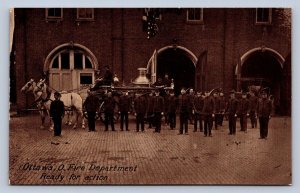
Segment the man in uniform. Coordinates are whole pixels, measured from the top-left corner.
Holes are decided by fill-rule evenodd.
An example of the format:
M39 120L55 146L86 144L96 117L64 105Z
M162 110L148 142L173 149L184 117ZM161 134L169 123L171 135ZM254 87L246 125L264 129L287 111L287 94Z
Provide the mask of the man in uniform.
M153 86L158 87L163 87L164 85L164 83L161 77L158 77L157 80L153 85Z
M223 124L224 115L226 107L226 101L224 95L225 94L221 91L219 94L220 106L220 113L218 123L221 127Z
M149 124L148 128L152 128L153 122L154 113L153 112L153 101L154 99L153 92L150 92L148 97L147 98L147 116L148 124Z
M208 91L205 92L205 97L204 99L202 112L204 119L204 136L206 137L208 134L210 138L211 136L212 138L212 134L211 132L213 125L213 119L215 116L215 105L213 97L211 95L210 96Z
M136 97L134 101L134 105L136 120L136 132L139 132L139 125L141 125L141 131L144 132L144 118L147 111L147 101L144 95L140 95L142 96L136 96Z
M175 127L176 129L176 112L178 104L178 101L176 96L175 95L173 89L171 92L170 90L170 95L168 99L168 103L165 103L167 107L167 110L169 118L168 121L169 119L170 128L172 131Z
M230 98L227 105L226 112L228 112L229 128L229 135L235 135L236 133L236 123L237 111L238 101L235 97L235 92L233 89L230 93Z
M169 78L168 74L165 74L163 82L163 85L166 87L170 87L171 85L171 80Z
M50 117L52 118L54 125L54 136L61 136L61 125L62 119L64 115L64 104L60 99L61 96L59 92L55 92L54 94L55 100L51 102L50 109Z
M247 116L249 116L249 102L247 98L247 93L245 92L242 93L242 98L239 100L238 105L237 115L240 117L240 121L241 131L245 131L243 132L247 133Z
M164 97L163 95L164 100L164 104L166 104L164 107L164 117L166 127L168 124L169 126L169 116L168 105L167 105L169 102L170 92L167 90L165 93Z
M193 89L190 89L189 92L188 96L190 104L189 107L190 107L189 112L189 120L190 124L193 124L194 116L192 112L193 109L192 109L194 102L195 94Z
M250 92L249 105L250 112L249 114L251 122L251 126L252 128L256 128L257 126L257 119L256 114L258 102L258 98L255 94L254 92Z
M259 120L260 126L260 139L267 139L268 133L268 124L271 117L272 107L272 103L267 97L267 93L264 89L261 94L261 100L259 100L258 105L257 112Z
M201 91L200 93L198 90L197 95L194 100L193 108L194 120L194 132L196 132L198 127L198 121L200 125L200 132L203 132L203 127L202 118L203 120L201 112L203 108L204 102L204 97L201 93Z
M104 105L105 121L105 131L108 131L108 127L109 121L112 129L112 131L115 131L114 124L114 111L116 104L116 102L112 95L112 93L110 90L107 94L107 98L104 101Z
M120 130L123 131L124 123L125 120L125 125L126 131L129 131L128 126L128 116L130 108L130 99L128 95L128 92L122 93L122 96L120 97L119 104L120 115L121 117Z
M186 91L183 87L181 90L181 95L179 95L178 100L178 107L180 115L180 130L178 134L179 135L183 134L183 129L185 130L185 134L188 135L188 120L189 114L190 104L187 94L186 96Z
M89 132L93 131L97 131L95 129L95 121L96 113L100 105L100 101L99 101L98 97L97 97L89 90L86 92L88 93L88 97L86 99L83 104L83 106L85 109L87 113L88 119Z
M103 79L103 84L106 85L111 85L114 81L113 74L110 70L109 65L106 65L105 67L105 71Z
M164 101L163 97L159 95L159 90L156 90L155 93L155 95L153 99L153 106L154 120L153 120L155 127L155 131L153 132L157 132L160 133L161 129L161 121L164 110Z

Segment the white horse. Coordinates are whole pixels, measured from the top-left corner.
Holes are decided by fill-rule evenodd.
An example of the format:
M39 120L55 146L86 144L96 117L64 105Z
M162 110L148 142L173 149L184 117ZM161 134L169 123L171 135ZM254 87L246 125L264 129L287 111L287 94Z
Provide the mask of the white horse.
M41 80L37 83L32 79L24 85L21 90L22 92L26 92L27 93L31 91L33 92L35 100L36 103L40 113L42 122L41 128L44 128L45 117L48 115L49 116L50 105L51 103L54 99L54 93L50 92L52 93L47 92L47 86L45 82L45 80ZM73 127L74 129L77 127L78 119L80 116L82 121L82 126L83 130L85 128L85 124L83 115L82 110L82 99L79 94L72 92L70 93L61 93L61 99L60 99L64 104L66 108L70 109L75 109L76 111L76 121ZM50 130L53 130L53 125L50 118ZM67 122L71 122L68 119Z

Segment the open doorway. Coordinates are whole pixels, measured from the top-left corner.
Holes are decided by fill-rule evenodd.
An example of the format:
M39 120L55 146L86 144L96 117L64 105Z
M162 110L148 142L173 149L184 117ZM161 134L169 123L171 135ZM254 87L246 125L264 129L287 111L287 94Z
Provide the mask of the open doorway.
M283 71L281 62L275 57L275 53L269 50L256 50L248 55L242 64L241 73L241 80L242 78L241 87L242 90L247 90L248 86L256 85L262 87L268 87L270 91L270 95L273 95L274 99L274 110L276 114L280 114L281 87L281 83L283 80Z
M189 88L194 88L195 86L195 66L193 62L188 55L188 54L185 50L179 49L169 48L160 52L157 56L157 77L161 77L163 78L165 74L168 74L170 79L174 79L174 89L177 96L180 92L181 87Z

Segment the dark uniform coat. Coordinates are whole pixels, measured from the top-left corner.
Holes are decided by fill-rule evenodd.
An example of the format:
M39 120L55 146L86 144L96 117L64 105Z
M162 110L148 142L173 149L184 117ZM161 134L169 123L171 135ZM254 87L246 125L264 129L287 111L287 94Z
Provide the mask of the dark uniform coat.
M145 97L143 96L142 96L135 98L134 103L134 105L135 113L140 114L146 114L147 110L147 101Z
M220 99L220 111L223 112L225 111L226 107L226 101L224 96L220 96L219 101Z
M238 107L238 100L235 98L230 98L227 105L226 112L228 112L229 126L229 134L231 135L236 133L236 119L235 114L237 113Z
M178 105L178 100L176 96L169 96L168 101L166 104L167 108L167 112L176 112Z
M238 102L238 104L237 113L240 118L241 131L243 131L247 132L247 114L249 114L249 103L248 99L244 98L241 98Z
M239 100L238 103L237 114L240 115L244 115L249 113L249 103L248 99L243 99L243 98Z
M235 98L233 99L229 99L226 110L226 113L227 111L229 115L230 115L234 114L233 115L237 113L238 104L238 100Z
M60 100L55 100L51 102L50 109L50 116L54 118L55 117L62 117L64 114L64 103Z
M52 101L50 107L50 116L52 117L54 125L54 135L56 136L60 136L61 134L61 124L62 118L64 114L64 103L60 100L54 100L56 101Z
M151 112L164 112L164 100L162 96L154 96L153 99L153 111Z
M260 137L266 139L268 135L268 128L269 118L271 114L272 110L272 103L269 99L265 98L262 98L260 101L259 99L257 113L259 118L260 128Z
M204 114L211 114L215 113L215 102L213 98L214 97L209 96L207 97L205 97L204 100L202 112Z
M100 100L95 95L91 94L86 98L86 99L83 105L87 112L88 116L88 121L89 131L95 131L95 121L96 113L100 105Z
M260 101L259 99L257 111L258 117L264 117L268 118L270 115L272 111L272 102L268 99L261 99Z
M107 97L104 101L104 112L107 113L114 113L115 105L116 107L116 102L114 98L112 97Z
M153 111L154 96L147 96L147 112L148 112L152 113Z
M96 112L98 109L100 105L100 103L99 98L94 95L95 94L90 94L86 99L83 104L84 107L87 112Z
M188 113L190 108L190 104L191 104L189 101L189 99L186 94L184 95L180 95L178 98L178 108L180 113Z
M255 112L257 111L258 99L258 97L256 96L251 96L249 99L249 110Z
M202 96L199 96L195 97L193 105L193 110L194 108L195 113L201 113L201 112L203 108L204 102L204 100Z
M204 134L206 137L208 133L209 135L210 137L211 135L211 131L213 123L212 113L213 115L215 112L215 102L213 97L212 96L208 96L204 98L204 102L203 106L202 113L204 117Z
M130 109L130 98L128 96L124 95L120 97L119 104L119 108L120 112L128 112Z
M220 111L220 99L217 95L217 97L213 97L214 101L214 109L215 113L219 113Z
M178 107L180 114L180 130L179 134L183 134L183 130L185 130L185 133L188 133L188 124L189 112L191 108L191 104L189 100L189 97L185 94L178 96Z

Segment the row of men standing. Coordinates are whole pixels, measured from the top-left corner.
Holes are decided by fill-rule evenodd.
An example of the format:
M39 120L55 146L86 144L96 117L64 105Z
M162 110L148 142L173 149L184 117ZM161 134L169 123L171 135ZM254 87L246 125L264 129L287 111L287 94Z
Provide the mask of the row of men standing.
M215 129L217 129L219 125L223 124L224 115L226 115L228 119L229 135L236 135L236 121L238 117L240 119L240 123L241 131L247 133L247 120L250 116L251 124L252 129L257 127L257 117L259 117L260 129L260 138L267 138L268 132L268 124L270 117L272 109L272 105L271 101L267 97L267 93L264 89L261 93L261 98L257 97L254 92L247 93L243 91L241 98L236 98L236 93L233 89L230 93L230 97L227 101L222 92L218 93L215 91L211 97L208 92L202 93L198 92L195 97L190 93L189 99L193 105L191 114L190 118L194 116L194 132L197 131L198 121L200 125L200 131L202 131L204 126L204 136L208 136L206 135L212 136L211 132L213 125L213 120L215 123ZM201 122L205 122L203 127Z
M215 122L215 130L223 123L224 115L228 115L229 125L229 135L235 135L236 131L236 118L240 117L241 131L247 132L247 117L250 116L252 128L256 127L257 123L256 117L259 117L261 130L260 134L262 139L267 137L268 120L269 120L272 107L271 101L267 99L266 92L261 92L261 100L251 92L251 97L247 97L247 93L243 93L241 99L236 99L234 90L230 92L230 97L228 101L225 98L223 92L215 93L211 96L208 92L194 94L192 89L188 95L184 89L182 89L180 94L177 98L172 91L162 97L158 90L154 93L132 97L128 96L128 92L124 93L120 98L118 104L114 99L109 92L104 104L105 114L105 131L107 131L110 122L113 131L115 130L113 120L113 116L115 105L118 105L121 117L120 130L124 131L124 124L127 131L129 130L128 125L128 112L132 110L131 106L133 103L133 108L136 118L136 131L144 131L145 120L147 117L149 123L149 127L155 126L154 132L161 132L161 120L163 115L171 130L176 128L176 114L179 113L180 125L179 134L188 134L188 119L194 124L194 132L198 131L198 122L200 127L200 131L204 131L204 136L212 136L212 132L213 122ZM95 130L94 124L95 120L94 119L95 107L100 106L95 104L95 103L97 97L90 95L86 100L84 104L86 111L87 109L89 120L89 127L91 122L91 131ZM91 109L94 113L88 113Z

